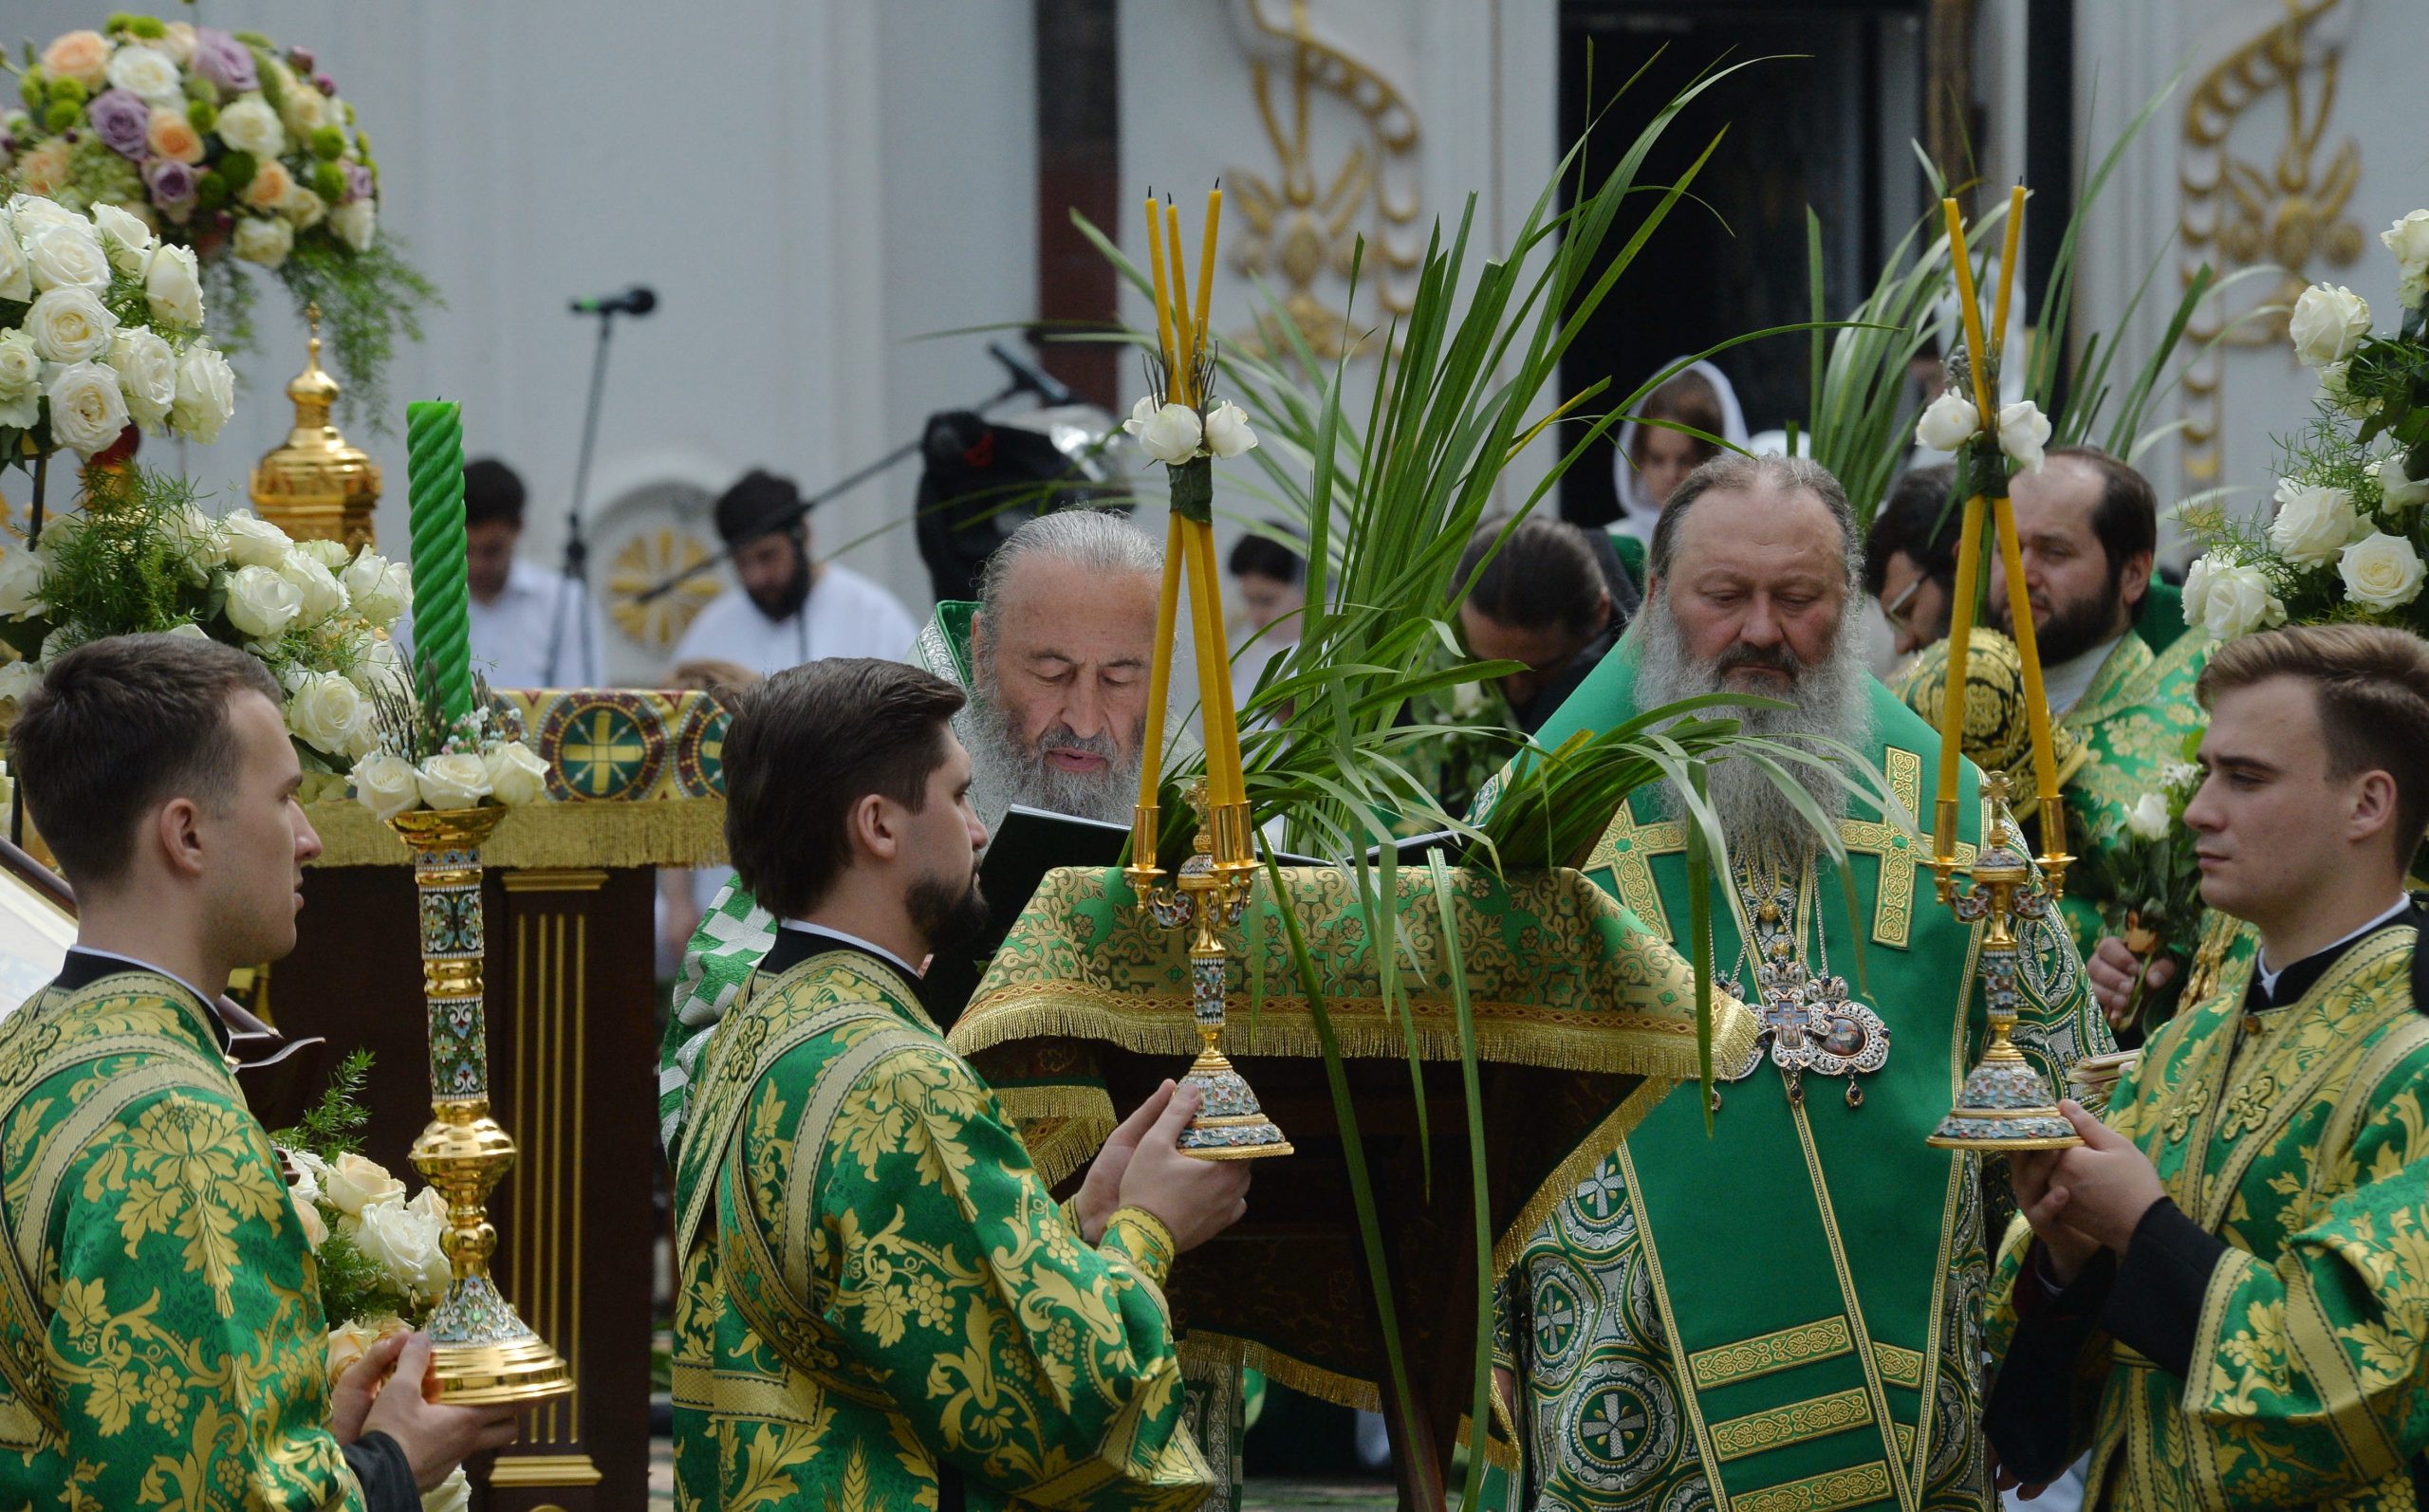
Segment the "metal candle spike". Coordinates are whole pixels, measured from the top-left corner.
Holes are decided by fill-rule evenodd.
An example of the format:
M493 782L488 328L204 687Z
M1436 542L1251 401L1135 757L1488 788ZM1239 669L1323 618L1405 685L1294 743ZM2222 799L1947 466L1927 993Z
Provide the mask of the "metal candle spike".
M1187 798L1199 821L1195 845L1171 889L1156 885L1164 874L1154 865L1154 811L1142 809L1133 833L1149 840L1124 874L1152 920L1161 928L1193 931L1189 950L1192 1008L1202 1048L1180 1082L1201 1092L1201 1108L1178 1138L1181 1151L1203 1160L1250 1159L1290 1154L1294 1148L1262 1109L1252 1089L1217 1047L1224 1022L1231 951L1220 931L1238 927L1250 903L1254 861L1249 850L1244 804L1225 805L1210 814L1204 779L1191 782Z
M460 1404L520 1402L553 1397L574 1390L569 1367L519 1316L489 1273L497 1234L485 1210L489 1196L513 1163L517 1147L490 1112L482 966L485 952L479 849L506 812L499 806L463 810L416 810L396 815L390 822L414 852L429 1031L434 1118L413 1144L409 1159L449 1204L448 1226L440 1241L453 1271L449 1289L425 1326L434 1343L434 1365L447 1401Z
M2035 875L2009 809L2006 775L1993 772L1984 782L1993 819L1984 847L1969 872L1950 857L1933 857L1938 896L1965 923L1987 923L1978 957L1992 1042L1966 1079L1956 1105L1926 1142L1935 1147L1996 1152L2069 1148L2082 1142L2059 1110L2049 1083L2011 1042L2018 1011L2016 984L2021 955L2018 922L2046 918L2056 907L2056 890ZM1953 826L1954 815L1941 815L1939 823Z

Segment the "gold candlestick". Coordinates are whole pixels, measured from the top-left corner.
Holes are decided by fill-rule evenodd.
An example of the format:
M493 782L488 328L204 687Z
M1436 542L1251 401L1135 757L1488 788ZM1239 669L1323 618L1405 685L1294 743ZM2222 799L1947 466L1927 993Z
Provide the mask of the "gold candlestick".
M424 1328L434 1341L434 1366L447 1401L465 1404L529 1401L568 1393L574 1389L568 1364L522 1319L489 1273L497 1235L486 1213L486 1201L513 1163L516 1146L490 1111L482 967L485 950L479 849L506 813L503 807L486 806L465 810L417 810L398 814L389 822L414 851L429 1028L434 1117L411 1148L410 1161L449 1204L449 1226L440 1242L453 1268L449 1289Z
M1192 1007L1202 1048L1181 1081L1201 1091L1201 1107L1178 1139L1182 1152L1206 1160L1251 1159L1293 1153L1292 1145L1264 1112L1250 1084L1216 1047L1224 1023L1231 950L1219 931L1238 925L1249 904L1254 856L1223 855L1219 845L1246 842L1245 804L1209 808L1204 778L1189 784L1189 800L1200 821L1193 855L1181 865L1174 889L1154 887L1153 856L1126 872L1150 917L1160 927L1193 931L1189 951ZM1224 816L1235 806L1243 813L1228 822Z

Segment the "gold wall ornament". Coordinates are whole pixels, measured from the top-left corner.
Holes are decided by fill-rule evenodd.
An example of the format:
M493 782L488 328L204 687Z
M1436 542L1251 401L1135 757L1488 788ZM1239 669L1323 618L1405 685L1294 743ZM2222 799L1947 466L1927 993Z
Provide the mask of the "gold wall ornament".
M411 1147L410 1161L448 1203L448 1226L440 1240L453 1270L449 1289L425 1325L444 1399L461 1404L538 1401L572 1392L569 1365L522 1319L491 1275L490 1263L498 1236L486 1212L488 1198L514 1162L517 1147L491 1113L482 972L485 950L480 848L506 814L491 805L463 810L416 810L399 814L389 821L414 853L428 1021L434 1118Z
M1415 231L1421 203L1411 170L1420 132L1416 115L1400 89L1374 68L1312 34L1306 0L1291 0L1288 26L1270 20L1263 0L1246 0L1247 21L1260 35L1287 44L1281 59L1252 58L1251 69L1257 112L1279 165L1278 182L1241 167L1226 170L1250 231L1232 259L1234 269L1246 277L1279 279L1283 314L1319 356L1339 358L1349 342L1351 314L1318 290L1336 282L1344 286L1362 230L1367 241L1361 276L1386 315L1405 315L1413 305L1413 277L1423 260ZM1311 121L1319 93L1338 98L1359 117L1360 135L1327 172L1320 170ZM1259 315L1257 329L1233 338L1245 350L1261 357L1288 342L1270 312Z
M710 553L697 535L677 526L663 525L640 530L621 544L610 563L607 586L610 612L619 629L640 644L660 651L671 649L699 612L723 590L721 581L714 575L702 574L688 579L664 595L643 603L638 597L655 585L708 561Z
M2348 136L2329 150L2326 145L2341 71L2342 47L2312 45L2312 33L2342 0L2283 0L2283 17L2224 57L2204 75L2186 101L2180 159L2182 279L2188 286L2205 261L2222 275L2237 267L2273 263L2284 272L2231 311L2217 299L2207 301L2186 331L2187 345L2197 354L2184 374L2182 463L2188 483L2207 486L2219 478L2224 348L2273 346L2286 341L2288 312L2250 318L2263 306L2290 305L2312 279L2314 264L2348 267L2365 249L2363 228L2346 212L2362 168L2358 141ZM2275 95L2284 113L2285 134L2273 156L2265 159L2234 152L2230 139L2239 120Z
M381 492L381 470L367 453L347 442L330 420L330 411L341 391L338 382L320 366L319 309L316 303L306 307L309 335L306 367L286 387L295 409L295 424L285 442L263 455L250 473L250 498L259 515L298 540L342 541L350 551L375 545L374 511Z

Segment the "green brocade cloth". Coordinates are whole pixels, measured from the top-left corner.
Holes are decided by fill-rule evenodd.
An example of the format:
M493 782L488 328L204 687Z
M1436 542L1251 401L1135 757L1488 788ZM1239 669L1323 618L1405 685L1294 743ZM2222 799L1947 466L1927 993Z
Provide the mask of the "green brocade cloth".
M1697 1076L1694 975L1687 962L1621 903L1572 870L1502 878L1456 868L1453 891L1479 1066L1495 1271L1559 1201L1676 1082ZM1267 876L1245 920L1227 936L1237 951L1221 1048L1247 1079L1298 1152L1259 1164L1248 1219L1221 1239L1179 1260L1169 1291L1188 1359L1233 1358L1334 1402L1372 1408L1387 1370L1365 1297L1364 1270L1315 1015L1302 988ZM1418 1390L1447 1383L1463 1392L1474 1342L1474 1229L1458 1023L1431 872L1400 870L1391 932L1403 1005L1388 1005L1377 961L1378 930L1345 871L1284 869L1354 1103L1393 1263L1397 1311ZM950 1034L1017 1121L1042 1176L1062 1183L1085 1168L1118 1119L1167 1077L1177 1078L1198 1047L1187 989L1187 933L1150 923L1118 869L1049 872ZM1749 1054L1755 1024L1742 1004L1715 995L1715 1057ZM1426 1091L1421 1114L1412 1088L1411 1038Z

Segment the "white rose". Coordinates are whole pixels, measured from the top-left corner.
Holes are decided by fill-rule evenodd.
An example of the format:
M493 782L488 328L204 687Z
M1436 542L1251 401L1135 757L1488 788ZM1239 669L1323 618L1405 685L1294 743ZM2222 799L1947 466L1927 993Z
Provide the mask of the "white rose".
M2344 549L2339 561L2339 571L2350 599L2380 611L2396 609L2413 601L2420 593L2424 573L2423 562L2410 541L2401 537L2375 531Z
M362 1210L355 1238L359 1247L402 1287L420 1299L434 1299L445 1293L451 1278L450 1265L440 1246L438 1227L400 1201L377 1203Z
M55 369L46 389L51 437L87 458L115 443L127 426L129 415L116 372L99 362L77 362Z
M2203 607L2203 627L2217 639L2227 640L2285 622L2284 604L2271 592L2268 578L2257 567L2237 563L2227 563L2215 566L2209 574Z
M220 529L226 541L228 560L239 566L276 567L283 563L294 544L282 527L239 509L227 515L220 522Z
M166 421L176 394L176 357L167 341L147 328L121 329L114 339L108 360L121 380L128 412L138 424L156 433Z
M284 151L287 137L278 116L259 94L249 94L218 110L216 132L229 146L250 153L258 160L266 161L278 157Z
M460 1465L436 1488L421 1497L422 1512L466 1512L470 1505L469 1479L466 1471Z
M49 559L39 547L10 550L0 558L0 615L11 618L37 618L46 613L48 606L41 596L42 580L49 569Z
M290 731L317 750L341 755L355 737L367 702L355 685L343 676L326 673L311 674L289 697L285 714Z
M408 1210L418 1215L442 1232L450 1226L450 1210L443 1195L436 1187L424 1186L406 1206Z
M2167 802L2158 793L2145 793L2125 812L2124 824L2129 833L2137 838L2147 840L2156 840L2165 838L2173 824Z
M1235 457L1257 446L1258 442L1250 427L1244 411L1234 403L1225 401L1207 416L1205 423L1205 441L1208 450L1218 458Z
M1979 414L1975 405L1952 388L1942 393L1924 411L1918 423L1915 437L1919 445L1937 452L1954 452L1979 431Z
M1998 414L1998 440L2001 450L2025 471L2038 470L2043 464L2045 447L2052 432L2051 424L2033 401L2024 400L2003 407Z
M196 41L195 28L191 22L177 21L168 23L164 28L165 36L154 45L181 65L190 62Z
M2290 317L2289 331L2298 358L2307 366L2317 368L2346 360L2370 328L2370 312L2365 301L2348 289L2321 283L2307 288L2297 301Z
M33 660L46 668L90 638L81 627L72 622L57 626L45 636Z
M316 624L344 610L348 601L345 590L327 567L307 551L298 549L287 554L277 570L297 589L300 600L299 617L304 624Z
M2161 769L2161 780L2169 790L2180 793L2189 793L2197 787L2203 780L2203 771L2197 762L2164 764Z
M402 1208L405 1188L386 1168L362 1154L348 1152L328 1163L322 1184L327 1200L348 1217L359 1217L370 1208L388 1204Z
M0 667L0 704L16 705L41 683L42 672L32 661L17 660Z
M238 218L231 247L236 256L273 269L281 266L292 249L294 229L288 222L276 216L243 215Z
M106 69L107 82L148 101L174 101L182 106L182 83L176 64L163 53L137 43L122 44L113 54Z
M2412 480L2407 477L2402 455L2399 452L2383 459L2376 470L2383 496L2383 507L2391 511L2413 508L2429 500L2429 479Z
M304 138L324 122L325 115L325 101L315 87L306 82L287 89L282 98L282 109L285 125L299 138Z
M298 183L291 186L274 208L296 230L307 230L321 223L326 213L326 202L313 190Z
M33 227L55 225L83 226L87 224L78 213L47 195L22 192L11 196L5 207L15 222L20 236L28 236Z
M37 226L24 234L25 252L34 287L38 290L68 288L106 289L110 275L110 263L91 224L81 219Z
M402 687L407 672L394 640L373 636L357 655L351 675L357 686L368 691L384 687Z
M1122 428L1126 433L1135 437L1140 434L1153 420L1158 411L1157 403L1152 396L1143 396L1135 402L1129 417L1123 421Z
M353 555L343 542L322 538L314 538L296 543L293 549L322 565L334 575L344 570Z
M2359 526L2350 491L2330 486L2306 484L2287 478L2276 489L2277 511L2269 527L2271 543L2287 560L2307 567L2323 566L2335 558L2340 550L2357 536Z
M514 806L536 801L544 794L547 766L522 741L509 741L486 753L483 759L492 796L499 804Z
M23 249L11 221L7 218L0 218L0 300L23 302L30 299L32 294L31 276Z
M81 287L53 288L34 298L22 324L40 355L49 362L68 364L89 361L107 350L119 328L119 322L92 291Z
M173 428L206 445L214 440L232 413L234 398L233 372L216 349L197 342L189 348L179 361L177 394L170 417Z
M155 248L147 259L143 271L145 290L150 310L156 321L193 327L203 323L204 308L196 257L190 249L163 244Z
M411 763L392 753L375 752L360 759L348 774L359 802L382 821L422 805L417 771Z
M423 797L432 808L440 810L464 809L478 806L482 799L490 795L491 789L487 769L480 756L468 753L451 753L431 757L417 769Z
M292 582L270 567L244 566L228 576L225 613L232 625L250 639L267 640L280 636L297 619L302 608L302 595Z
M1196 453L1202 439L1201 422L1194 410L1177 403L1167 403L1157 412L1140 433L1140 446L1153 459L1169 464L1185 463Z
M2405 280L2417 280L2429 276L2429 209L2414 211L2394 222L2389 230L2381 233L2381 240L2397 260L2401 274Z
M199 640L207 640L212 638L206 631L197 623L189 620L181 622L165 633L174 637Z
M377 226L375 202L367 197L348 202L329 213L329 226L356 252L369 251L375 239Z
M390 562L365 546L340 577L358 614L381 629L392 628L411 602L410 578L404 564Z
M108 262L119 271L131 276L142 274L154 240L151 229L140 219L116 205L103 203L92 206L93 221L105 239L103 243Z
M291 1191L299 1228L307 1242L309 1248L316 1252L325 1245L328 1237L328 1229L315 1204Z
M301 1191L307 1190L311 1199L316 1202L324 1199L325 1179L329 1169L328 1163L309 1151L281 1147L289 1163L295 1167L298 1174L292 1189Z
M0 426L29 430L38 420L41 396L40 380L43 360L29 336L21 331L0 331Z

